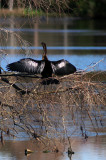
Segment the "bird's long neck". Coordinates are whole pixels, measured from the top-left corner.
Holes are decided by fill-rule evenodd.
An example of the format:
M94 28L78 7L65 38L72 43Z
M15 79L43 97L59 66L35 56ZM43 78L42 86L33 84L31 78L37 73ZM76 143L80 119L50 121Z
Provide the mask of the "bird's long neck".
M47 55L46 57L47 52L47 48L45 43L42 42L43 50L42 60L48 60Z

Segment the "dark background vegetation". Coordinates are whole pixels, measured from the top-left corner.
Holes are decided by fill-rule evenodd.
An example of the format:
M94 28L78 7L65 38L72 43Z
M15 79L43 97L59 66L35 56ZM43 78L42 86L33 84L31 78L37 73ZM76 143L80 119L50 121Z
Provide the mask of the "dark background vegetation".
M98 132L104 133L104 126L105 117L104 119L105 107L105 82L102 83L101 77L105 78L105 73L95 72L88 74L82 71L82 73L70 75L63 77L58 77L60 83L58 86L54 85L42 86L42 79L30 76L24 75L19 76L19 75L11 73L6 74L4 73L0 75L0 121L0 129L1 135L0 140L3 145L3 136L10 136L18 138L20 130L26 133L32 138L44 144L49 144L50 138L55 136L60 138L64 135L68 139L70 148L71 147L71 143L69 138L76 133L87 139L90 132L98 134ZM10 13L14 14L14 12L16 16L23 15L16 11L19 10L23 13L24 16L34 15L36 18L36 15L50 15L61 16L66 15L74 17L97 18L106 18L106 0L0 0L0 14L3 10L4 18L6 14L10 15ZM27 45L27 42L22 39L21 36L13 32L6 30L4 26L4 28L0 30L2 34L1 41L5 42L2 37L5 37L6 42L11 39L17 39L13 42L17 42L22 45ZM52 140L54 146L56 146L54 140ZM9 39L9 33L12 38ZM13 23L16 21L9 21ZM91 124L91 128L90 129L89 124ZM2 50L1 53L5 53ZM15 25L11 26L11 28ZM43 142L47 141L46 143Z
M62 15L64 14L76 17L82 17L99 18L105 18L106 16L106 0L38 0L14 0L0 0L0 5L1 11L3 8L11 10L16 9L22 8L30 10L28 9L30 9L38 13L40 11L42 11L44 13L54 14L54 13L58 15Z

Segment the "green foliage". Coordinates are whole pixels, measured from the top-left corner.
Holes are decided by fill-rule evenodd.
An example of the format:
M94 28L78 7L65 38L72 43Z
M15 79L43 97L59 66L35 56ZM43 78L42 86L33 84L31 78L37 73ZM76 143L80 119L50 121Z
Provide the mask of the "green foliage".
M30 8L25 8L24 11L24 15L27 16L32 16L36 15L34 16L38 15L39 16L44 15L44 12L40 9L36 10L35 8L35 10Z
M24 13L25 16L33 16L45 14L51 15L55 15L58 16L66 14L68 15L80 17L85 17L98 18L102 18L106 17L106 0L59 0L53 1L55 0L42 0L38 1L32 0L15 0L17 1L13 1L13 9L17 9L22 8L25 10ZM5 2L0 3L0 7L2 8L6 8L10 9L10 7L7 2L8 1L3 1Z
M91 17L95 18L93 17L97 18L106 17L106 1L104 0L100 0L102 1L98 0L88 0L90 1L86 0L78 0L74 1L76 0L72 0L69 2L70 12L73 16L86 17Z

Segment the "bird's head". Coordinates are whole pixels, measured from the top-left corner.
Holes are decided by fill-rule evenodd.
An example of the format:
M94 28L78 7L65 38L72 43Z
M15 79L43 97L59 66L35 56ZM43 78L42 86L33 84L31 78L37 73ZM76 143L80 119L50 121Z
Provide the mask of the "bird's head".
M46 57L47 51L46 43L42 42L41 44L43 48L43 52L44 51L42 56L42 60L48 60L47 55Z

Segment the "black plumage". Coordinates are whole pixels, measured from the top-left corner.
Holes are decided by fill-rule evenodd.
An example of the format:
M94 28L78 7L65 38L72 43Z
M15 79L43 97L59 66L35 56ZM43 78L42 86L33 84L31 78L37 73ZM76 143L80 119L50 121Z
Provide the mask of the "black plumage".
M70 63L66 60L62 59L58 61L49 61L46 55L47 54L47 50L46 45L44 42L42 42L43 50L44 51L42 56L42 60L36 60L29 58L22 59L18 61L7 65L7 70L9 71L26 72L32 74L41 74L43 78L52 77L52 73L53 74L61 76L71 74L75 72L76 72L76 67Z

